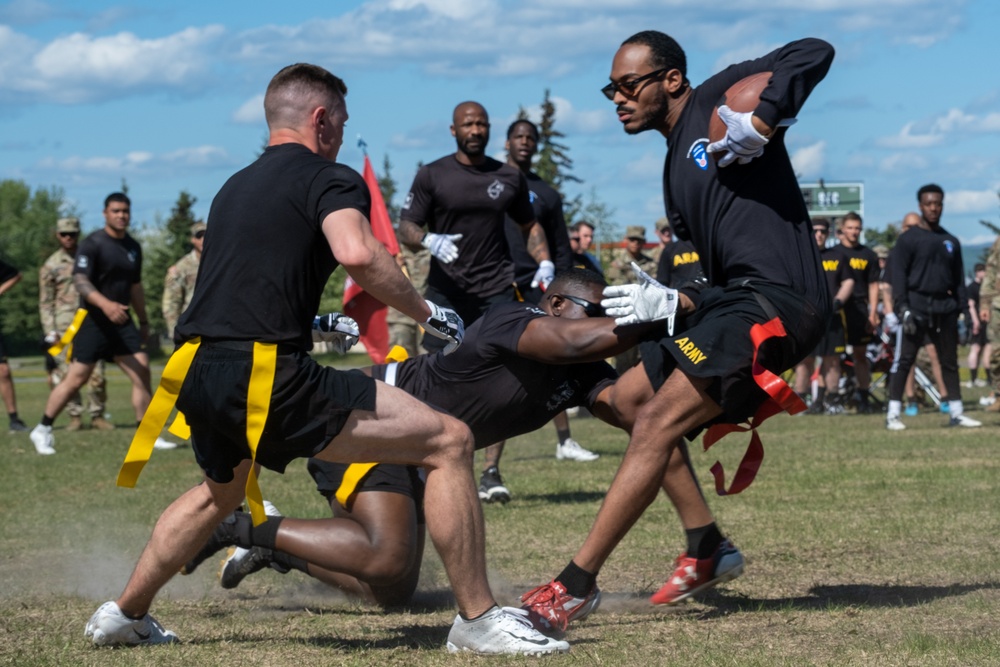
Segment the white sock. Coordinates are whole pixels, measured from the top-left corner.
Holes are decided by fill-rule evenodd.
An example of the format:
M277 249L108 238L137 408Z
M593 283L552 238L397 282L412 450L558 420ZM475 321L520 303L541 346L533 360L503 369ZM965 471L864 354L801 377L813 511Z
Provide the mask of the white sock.
M963 404L961 400L950 400L948 403L950 417L955 418L961 416L963 413Z
M902 406L902 402L898 400L891 400L888 402L887 413L887 420L898 419L901 413Z

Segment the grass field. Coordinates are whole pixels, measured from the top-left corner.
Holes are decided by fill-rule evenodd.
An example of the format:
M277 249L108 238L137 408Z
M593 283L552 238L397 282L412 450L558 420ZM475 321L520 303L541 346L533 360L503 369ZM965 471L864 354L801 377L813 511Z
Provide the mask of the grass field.
M965 397L971 414L986 423L982 429L944 429L944 415L926 414L907 420L908 431L885 432L881 416L775 417L762 430L767 457L755 484L740 496L709 499L723 529L748 557L747 574L695 602L668 609L650 607L646 600L670 572L673 558L683 549L683 534L666 500L657 501L614 554L599 578L606 597L600 611L570 630L571 654L547 659L559 664L708 666L713 665L1000 665L1000 444L997 437L1000 416L979 413L974 390ZM4 453L0 509L0 665L391 665L536 664L536 660L448 655L443 648L455 607L434 554L428 553L416 606L408 612L387 614L358 605L296 573L282 576L266 570L229 592L218 587L208 563L190 577L176 577L154 605L153 613L184 640L180 645L134 649L94 649L83 638L83 626L97 605L118 595L161 509L201 477L189 448L155 453L135 490L117 489L113 481L131 436L127 383L117 369L109 374L112 418L123 426L111 434L64 433L65 417L56 422L56 456L37 457L26 434L0 433ZM554 431L551 427L509 443L502 469L515 498L508 506L486 506L491 580L501 603L512 604L519 593L554 576L573 554L588 529L625 446L625 436L592 419L573 420L574 437L603 456L595 463L558 462L554 457ZM292 466L287 475L262 474L263 493L288 515L326 516L302 464ZM32 426L41 412L46 389L37 366L30 363L14 370L21 415ZM731 475L747 440L734 434L707 453L692 452L703 484L711 488L708 466L720 457Z

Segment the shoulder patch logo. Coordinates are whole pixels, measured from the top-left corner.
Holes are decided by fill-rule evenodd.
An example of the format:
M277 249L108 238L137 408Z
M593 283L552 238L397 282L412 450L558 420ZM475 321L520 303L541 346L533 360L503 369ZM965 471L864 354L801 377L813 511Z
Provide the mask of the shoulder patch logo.
M411 190L407 194L402 205L402 209L409 209L412 203L413 199L413 194Z
M951 254L954 252L954 244L949 240L944 240L943 243L948 253Z
M689 148L687 154L701 170L706 171L708 166L708 155L706 149L708 142L708 138L698 138Z
M80 269L85 269L88 267L89 263L88 257L85 255L80 255L77 257L76 264Z
M500 197L503 192L505 187L503 183L498 180L494 180L487 189L487 194L491 199L496 200Z

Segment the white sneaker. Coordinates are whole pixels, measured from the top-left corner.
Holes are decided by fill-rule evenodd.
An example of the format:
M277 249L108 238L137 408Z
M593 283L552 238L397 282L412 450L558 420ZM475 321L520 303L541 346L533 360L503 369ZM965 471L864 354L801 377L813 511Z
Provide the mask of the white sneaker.
M495 607L484 615L474 621L466 621L458 614L448 635L447 648L449 652L469 651L480 654L537 655L568 652L570 647L567 642L548 637L535 630L526 617L499 607Z
M973 383L975 387L984 387L988 384L986 380L982 378L977 378Z
M590 451L585 449L577 442L570 437L563 443L557 444L556 457L559 460L592 461L599 458L599 454Z
M965 388L971 388L974 386L973 381L969 380L970 381L965 381L961 382L961 386Z
M54 446L54 438L52 434L52 427L39 424L29 434L30 439L35 447L38 454L43 455L51 455L56 453Z
M983 396L979 398L979 404L983 407L987 407L994 404L997 398L992 394L988 394Z
M958 426L972 428L981 427L982 423L979 421L966 416L963 414L956 417L951 417L949 420L948 426L953 427Z
M126 617L114 601L109 601L100 606L85 626L85 636L98 646L135 645L152 645L179 642L176 633L164 629L148 612L142 619L136 620Z
M906 427L904 423L900 420L898 416L891 417L887 417L886 426L887 430L898 431L905 430Z
M175 449L178 447L177 443L172 442L165 439L161 437L157 437L156 441L154 443L154 449L161 450L170 450Z

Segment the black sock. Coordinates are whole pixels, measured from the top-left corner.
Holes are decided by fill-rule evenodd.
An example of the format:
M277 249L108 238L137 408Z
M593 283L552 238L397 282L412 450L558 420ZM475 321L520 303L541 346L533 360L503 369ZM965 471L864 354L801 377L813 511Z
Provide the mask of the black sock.
M11 422L18 420L18 413L15 409L15 411L11 412L8 413L9 419Z
M259 525L250 527L249 538L250 546L256 546L274 550L278 530L284 517L279 517L269 516L266 521Z
M571 561L561 573L556 578L565 588L568 594L578 598L582 598L587 596L592 591L596 584L596 573L590 573L584 570Z
M283 566L289 569L294 569L309 574L308 567L308 562L302 559L287 553L272 550L271 562Z
M687 556L701 560L712 556L724 538L714 522L698 528L685 530L688 545L687 550Z
M817 394L814 403L821 405L823 404L825 399L826 391L825 387L819 387L817 390Z
M564 444L571 436L571 432L569 428L561 429L557 428L557 437L560 444Z
M41 425L51 427L54 421L54 418L43 414L43 416L40 422Z
M978 368L971 368L969 369L970 373L970 382L975 382L977 378L978 374Z
M992 386L992 374L990 369L986 367L985 372L985 378L988 384Z

